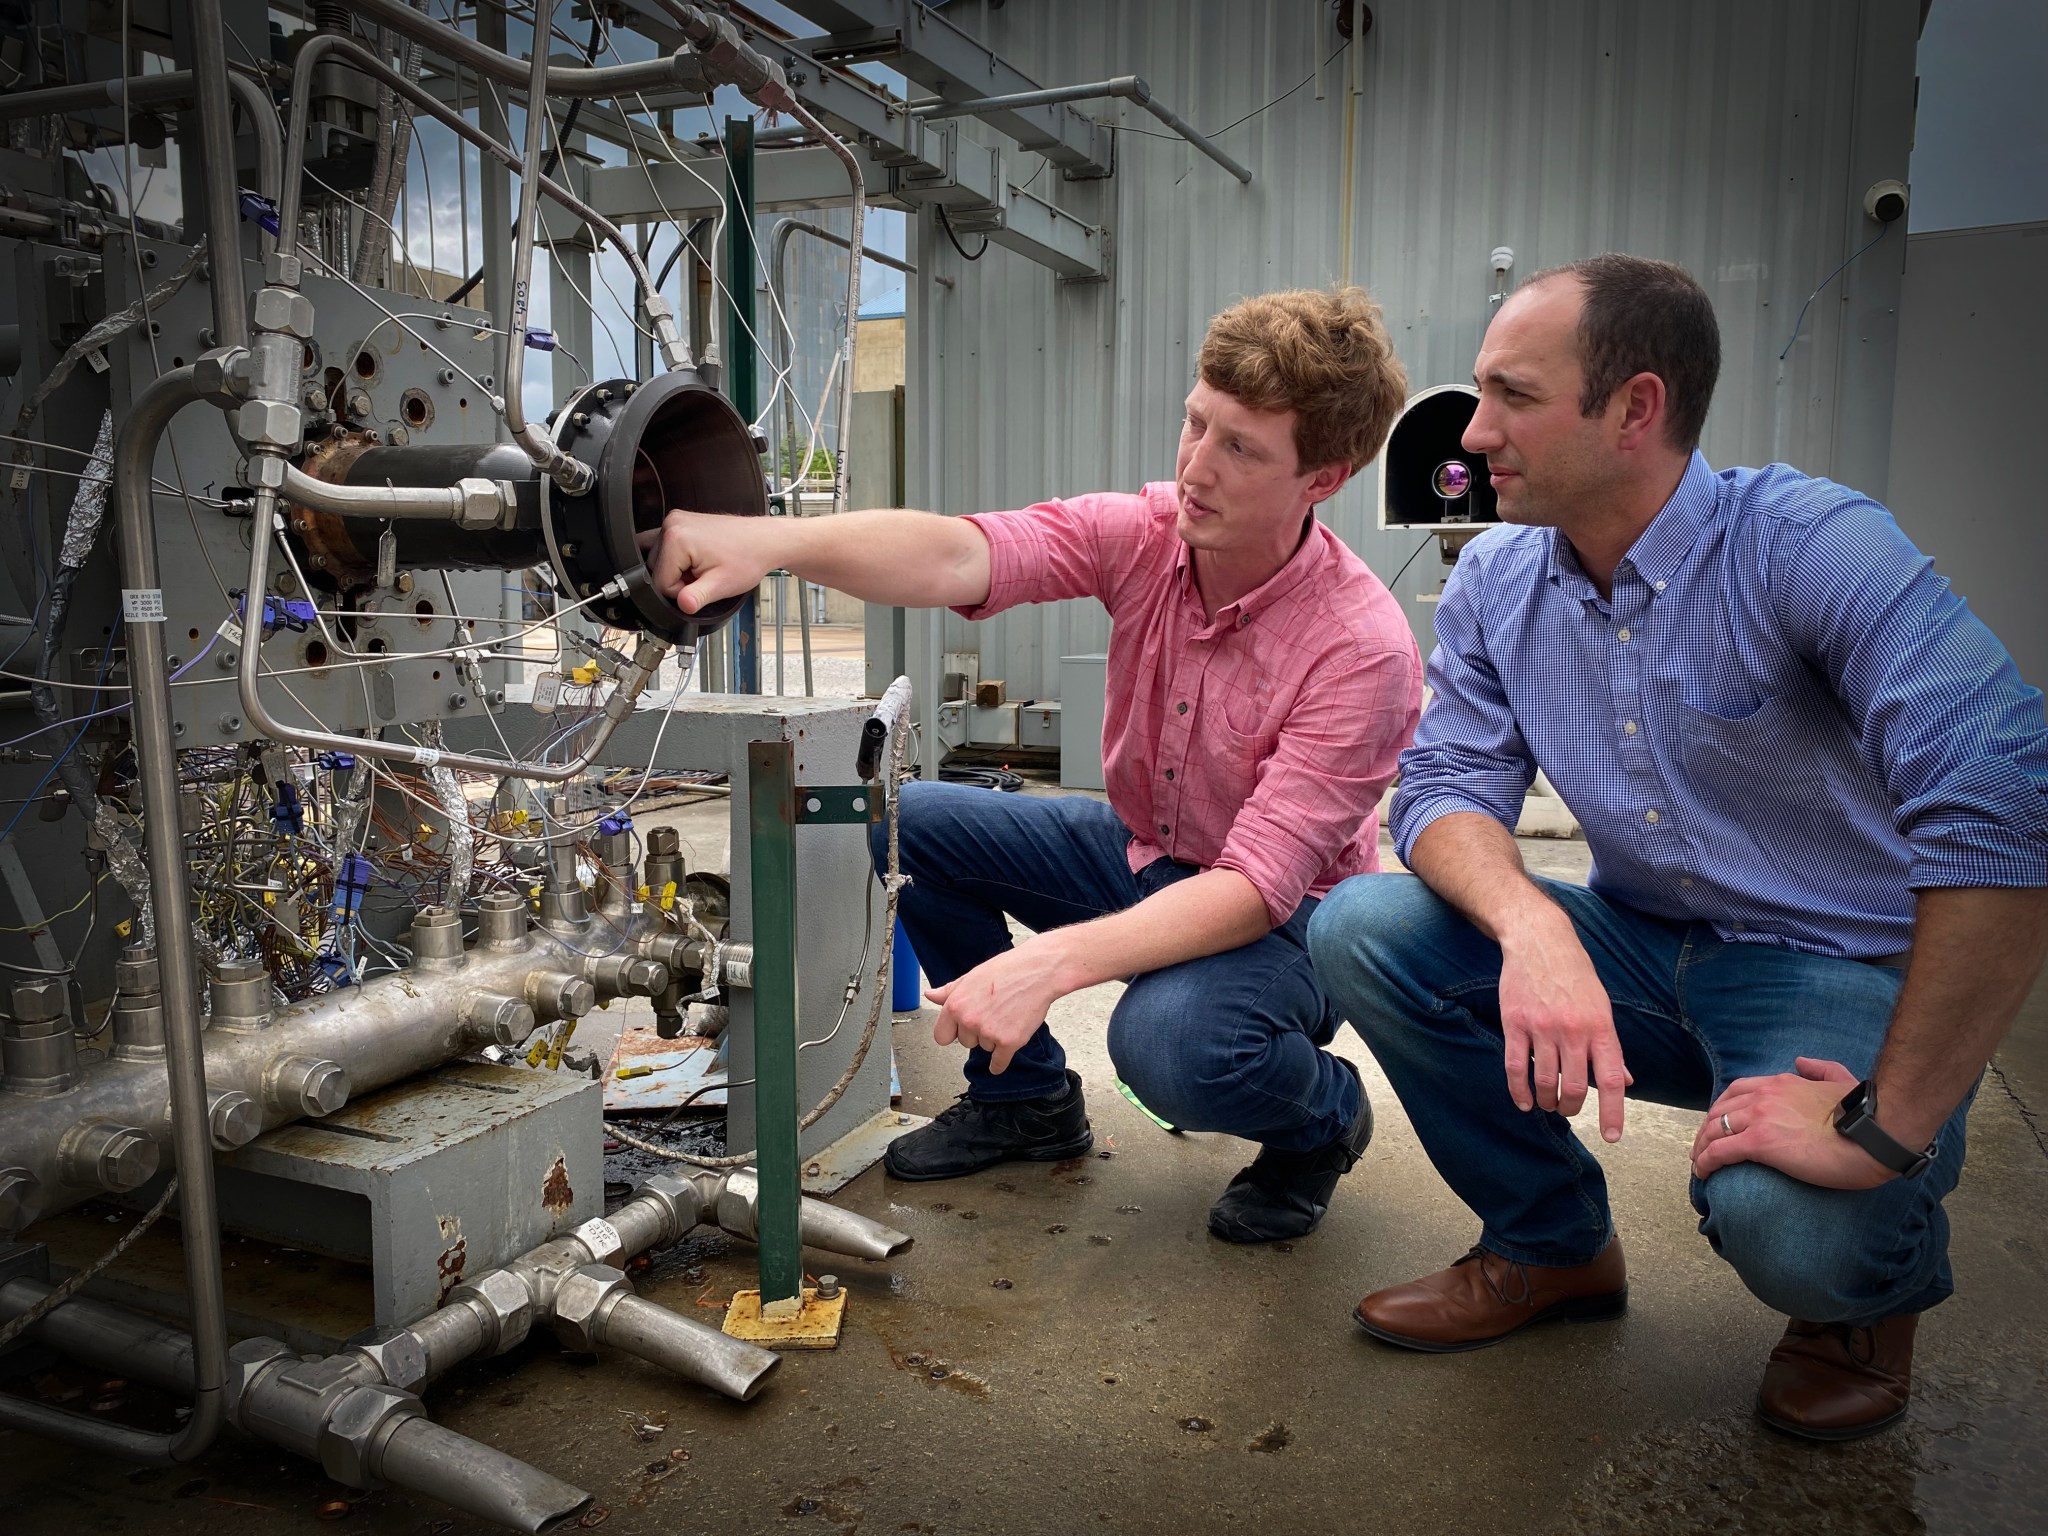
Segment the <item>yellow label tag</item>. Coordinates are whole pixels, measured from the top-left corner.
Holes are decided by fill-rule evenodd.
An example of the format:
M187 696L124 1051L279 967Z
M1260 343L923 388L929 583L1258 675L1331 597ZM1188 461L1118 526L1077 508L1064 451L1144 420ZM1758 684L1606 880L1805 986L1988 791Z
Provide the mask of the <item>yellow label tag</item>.
M572 681L580 685L593 685L598 682L600 675L599 667L593 662L580 665L572 669L571 676Z
M132 921L124 919L115 925L115 931L118 936L125 938L131 935L133 926Z
M678 890L677 882L669 881L664 884L659 899L659 906L664 912L673 910Z

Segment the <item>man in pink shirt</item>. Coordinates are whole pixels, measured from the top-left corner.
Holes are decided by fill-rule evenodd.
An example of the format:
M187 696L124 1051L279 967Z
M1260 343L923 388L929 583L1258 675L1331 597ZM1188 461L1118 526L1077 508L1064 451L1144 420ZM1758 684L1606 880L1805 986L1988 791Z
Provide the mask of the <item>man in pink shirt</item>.
M1418 655L1401 609L1371 572L1316 518L1314 510L1378 453L1405 394L1405 378L1376 306L1361 289L1281 292L1239 302L1214 320L1204 341L1180 436L1175 481L956 519L894 509L823 519L739 519L671 512L653 565L656 583L686 610L754 587L776 567L868 600L986 617L1016 604L1092 595L1112 616L1103 744L1108 800L1027 797L929 781L906 784L900 803L901 915L941 1009L934 1038L967 1046L967 1093L929 1125L894 1142L885 1164L903 1179L952 1178L1009 1159L1061 1160L1093 1144L1079 1080L1044 1021L1057 998L1110 979L1128 979L1107 1040L1118 1073L1152 1110L1184 1129L1233 1133L1263 1147L1211 1209L1210 1231L1240 1243L1298 1236L1312 1229L1371 1135L1372 1114L1355 1068L1324 1050L1341 1020L1313 973L1304 934L1321 895L1349 875L1378 869L1376 805L1417 722L1421 682ZM1013 944L1005 918L1016 918L1034 937Z

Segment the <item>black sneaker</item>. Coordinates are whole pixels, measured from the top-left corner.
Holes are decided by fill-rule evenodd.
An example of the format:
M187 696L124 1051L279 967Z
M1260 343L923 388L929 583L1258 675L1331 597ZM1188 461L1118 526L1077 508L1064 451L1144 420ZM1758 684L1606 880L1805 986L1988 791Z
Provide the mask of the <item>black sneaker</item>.
M1299 1237L1313 1231L1325 1214L1339 1177L1350 1170L1371 1140L1373 1125L1372 1108L1361 1081L1359 1114L1341 1136L1325 1146L1305 1152L1264 1148L1252 1164L1240 1170L1211 1209L1207 1226L1214 1236L1235 1243L1254 1243ZM1340 1063L1357 1078L1357 1068L1339 1058Z
M1009 1160L1055 1161L1082 1155L1093 1146L1079 1075L1069 1068L1065 1092L1016 1101L979 1101L965 1094L925 1126L894 1140L884 1154L887 1173L900 1180L919 1181L956 1177Z

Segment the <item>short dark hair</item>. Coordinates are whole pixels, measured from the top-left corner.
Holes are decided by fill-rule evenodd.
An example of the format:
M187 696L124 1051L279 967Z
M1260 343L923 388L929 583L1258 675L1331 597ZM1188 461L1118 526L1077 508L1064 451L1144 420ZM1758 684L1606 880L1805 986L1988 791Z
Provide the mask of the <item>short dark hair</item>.
M1667 392L1666 435L1672 445L1690 453L1698 445L1720 368L1720 334L1710 298L1694 277L1675 263L1618 253L1607 253L1539 271L1522 286L1560 277L1576 278L1583 290L1583 306L1576 337L1585 380L1579 405L1587 417L1603 410L1617 389L1638 373L1653 373L1663 381Z

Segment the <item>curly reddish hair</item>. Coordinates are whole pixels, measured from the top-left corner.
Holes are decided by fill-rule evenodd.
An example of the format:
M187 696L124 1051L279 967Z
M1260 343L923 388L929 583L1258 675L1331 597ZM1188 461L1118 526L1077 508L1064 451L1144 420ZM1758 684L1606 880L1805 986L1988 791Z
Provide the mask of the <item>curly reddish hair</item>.
M1326 290L1284 290L1239 300L1212 320L1198 356L1198 375L1205 383L1256 410L1294 410L1297 460L1304 473L1341 460L1357 471L1379 454L1407 395L1407 379L1377 305L1362 287L1349 286Z

